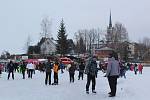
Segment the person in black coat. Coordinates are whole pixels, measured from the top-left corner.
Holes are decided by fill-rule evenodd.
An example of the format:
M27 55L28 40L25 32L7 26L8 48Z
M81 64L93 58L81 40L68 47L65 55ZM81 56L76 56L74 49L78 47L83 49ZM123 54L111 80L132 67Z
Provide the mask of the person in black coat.
M23 79L25 79L25 76L26 66L25 62L21 62L20 67L21 72L23 76Z
M87 62L85 70L86 75L87 73L87 78L86 89L86 93L89 94L89 87L92 80L92 93L96 93L95 89L96 83L97 71L98 71L97 67L96 58L97 57L94 56L90 57L87 61Z
M79 74L78 79L79 81L81 76L83 81L83 78L85 66L83 62L81 62L81 64L79 66Z
M11 61L10 61L7 66L8 72L8 81L10 77L10 73L12 73L12 78L14 81L14 71L15 67L13 62Z
M52 70L51 70L53 66L52 63L53 62L48 61L45 65L45 70L46 74L45 81L45 85L47 85L49 79L49 85L51 85L51 74Z
M136 76L137 74L138 69L137 66L138 66L135 62L134 67L134 71Z
M16 73L16 71L19 72L19 66L18 68L19 64L16 62L14 64L13 62L14 65L14 69Z
M0 77L1 77L3 66L4 65L0 64Z
M69 69L70 82L70 83L73 82L74 82L75 69L75 65L74 67L72 63Z

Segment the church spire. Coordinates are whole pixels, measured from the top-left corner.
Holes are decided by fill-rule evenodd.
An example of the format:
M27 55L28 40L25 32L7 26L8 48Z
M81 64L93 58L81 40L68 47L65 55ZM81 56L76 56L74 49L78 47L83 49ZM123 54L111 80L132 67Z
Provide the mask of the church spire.
M110 10L110 15L109 24L109 28L113 27L112 26L112 21L111 16L111 12Z

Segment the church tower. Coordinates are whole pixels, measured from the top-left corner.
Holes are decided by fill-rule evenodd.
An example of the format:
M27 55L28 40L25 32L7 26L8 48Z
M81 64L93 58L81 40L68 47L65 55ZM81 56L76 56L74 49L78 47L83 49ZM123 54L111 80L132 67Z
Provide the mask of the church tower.
M111 43L112 41L113 36L113 32L114 28L113 30L112 19L111 12L110 10L109 22L109 26L108 24L107 30L106 39L107 43Z
M112 23L111 12L110 13L109 22L109 26L107 27L112 28Z

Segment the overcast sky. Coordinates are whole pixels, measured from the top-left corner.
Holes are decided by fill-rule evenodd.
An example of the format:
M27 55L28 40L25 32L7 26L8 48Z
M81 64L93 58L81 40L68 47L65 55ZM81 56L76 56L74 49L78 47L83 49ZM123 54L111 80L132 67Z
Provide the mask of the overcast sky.
M32 39L32 43L34 44L38 41L39 37L39 33L41 32L41 28L40 24L42 19L43 18L47 16L52 20L52 33L53 37L56 37L58 28L61 20L63 18L66 25L66 27L67 33L69 38L73 38L73 35L77 30L82 29L100 28L100 29L104 30L106 29L109 22L109 18L110 10L111 8L112 16L112 20L113 24L116 22L120 22L124 24L127 29L129 34L130 40L135 41L137 41L143 37L150 37L150 0L0 0L0 54L3 50L7 50L11 53L23 53L25 45L28 36L29 34Z

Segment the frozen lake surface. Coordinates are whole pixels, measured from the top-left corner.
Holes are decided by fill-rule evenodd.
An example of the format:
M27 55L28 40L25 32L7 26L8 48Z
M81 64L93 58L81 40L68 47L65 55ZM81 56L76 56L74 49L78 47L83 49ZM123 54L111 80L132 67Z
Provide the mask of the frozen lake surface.
M85 91L86 79L86 75L84 76L84 80L77 80L78 78L78 72L76 72L75 78L75 82L70 84L69 79L69 75L67 71L66 70L64 74L59 73L59 85L55 86L54 85L50 85L46 86L44 83L45 73L41 73L37 70L36 73L33 77L33 79L28 79L27 77L24 81L22 78L22 75L18 73L15 73L15 80L9 79L11 80L7 80L7 73L3 72L3 73L0 79L0 100L150 100L150 68L144 68L142 76L141 74L134 75L134 72L128 71L126 74L127 78L126 79L122 78L119 78L118 81L117 92L116 97L110 98L107 93L110 91L108 83L107 78L103 77L105 75L101 72L98 73L98 77L96 81L96 88L97 94L95 95L90 92L90 94L86 94ZM53 80L53 74L52 76L52 82Z

